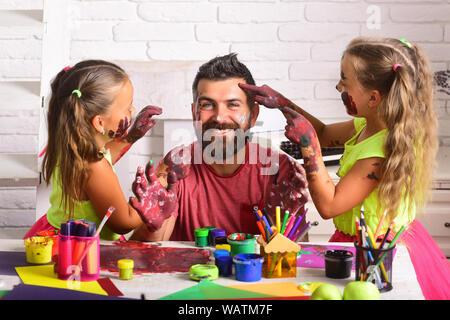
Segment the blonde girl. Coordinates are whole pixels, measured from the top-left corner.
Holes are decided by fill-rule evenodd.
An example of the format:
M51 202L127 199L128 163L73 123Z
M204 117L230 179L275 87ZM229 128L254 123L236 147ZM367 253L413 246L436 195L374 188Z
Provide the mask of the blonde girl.
M134 142L144 135L155 123L150 119L153 115L162 113L159 107L146 106L138 115L132 126L132 117L135 112L133 104L133 87L127 74L118 66L112 63L100 60L88 60L80 62L71 68L67 67L57 74L51 85L52 92L48 108L48 145L43 161L43 177L48 185L51 181L52 191L50 198L51 206L46 214L38 220L25 236L25 238L50 229L60 229L61 223L71 219L82 219L92 221L98 225L110 206L115 207L115 212L108 220L100 235L102 239L114 240L134 229L142 223L140 216L128 203L122 191L117 177L112 166Z
M293 142L299 144L303 155L311 196L318 211L324 219L333 219L337 232L330 238L330 242L352 242L356 240L355 217L360 218L363 210L365 221L372 231L380 225L379 235L383 237L388 227L392 227L392 236L403 226L408 226L401 238L408 248L425 298L450 298L450 267L442 252L420 223L415 219L416 213L426 202L431 182L437 147L436 129L437 122L433 107L433 78L429 68L427 59L420 47L403 39L381 38L356 38L347 46L341 61L340 79L336 87L341 96L346 112L355 119L339 123L325 124L267 86L257 87L241 86L257 95L254 100L271 108L280 108L287 118L286 135ZM322 160L320 147L345 147L338 173L340 180L336 186L331 180ZM437 277L444 286L433 286Z

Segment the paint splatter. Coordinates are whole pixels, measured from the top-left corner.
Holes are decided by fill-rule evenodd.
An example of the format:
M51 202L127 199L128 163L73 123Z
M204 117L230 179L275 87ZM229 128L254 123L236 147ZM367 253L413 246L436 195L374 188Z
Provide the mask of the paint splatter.
M354 101L353 100L352 96L348 95L348 93L344 91L343 93L342 91L341 98L342 100L347 109L347 112L351 115L356 115L357 113L356 105Z
M129 202L132 206L139 214L142 219L151 233L159 229L164 221L177 211L178 202L174 187L176 180L175 172L170 172L168 175L168 184L167 191L160 183L153 167L153 163L151 160L147 165L145 171L145 177L143 168L139 167L137 171L135 180L132 185L132 190L136 197L131 198Z
M112 272L118 272L117 261L121 259L132 259L134 263L133 273L161 273L184 272L188 272L190 267L195 264L207 264L210 258L210 254L208 250L191 248L162 247L158 244L152 244L130 241L118 242L113 245L100 245L100 266L102 270L106 270Z

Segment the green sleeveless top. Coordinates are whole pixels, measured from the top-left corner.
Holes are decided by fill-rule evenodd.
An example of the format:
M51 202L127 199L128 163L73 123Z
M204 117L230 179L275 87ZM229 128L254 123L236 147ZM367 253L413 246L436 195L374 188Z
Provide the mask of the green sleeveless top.
M68 215L64 210L62 200L62 189L57 177L59 176L59 171L57 166L51 178L52 190L49 198L51 206L47 212L47 220L54 228L60 229L61 223L68 221ZM83 219L87 221L95 222L98 228L101 221L96 212L90 200L85 201L75 201L72 219L76 220ZM100 234L100 239L105 240L119 240L120 235L113 232L104 226ZM112 165L111 155L108 149L104 156L107 161Z
M364 140L358 143L355 142L366 125L366 118L355 118L354 123L356 134L349 140L345 143L345 147L343 155L340 160L340 167L337 174L340 178L344 177L354 165L357 160L373 157L378 157L385 158L383 147L387 132L387 129L384 129ZM378 199L378 186L358 205L333 219L334 224L339 231L351 235L356 235L355 216L360 218L360 211L363 210L366 223L368 224L373 233L376 231L381 215L377 217ZM395 220L396 231L402 226L415 219L415 209L412 213L407 211L407 199L400 202L397 216ZM390 222L385 219L381 228L380 234L385 233L388 227Z

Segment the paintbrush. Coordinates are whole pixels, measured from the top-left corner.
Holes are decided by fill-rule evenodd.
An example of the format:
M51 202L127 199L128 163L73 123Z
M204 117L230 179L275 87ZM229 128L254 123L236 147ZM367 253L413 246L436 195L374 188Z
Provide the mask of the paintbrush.
M95 241L95 240L99 235L106 222L112 214L116 209L112 206L110 206L107 211L100 224L96 232L93 237L94 239L90 241L86 247L85 248L76 266L73 271L73 274L77 276L80 274L81 270L81 264L83 260L91 246Z

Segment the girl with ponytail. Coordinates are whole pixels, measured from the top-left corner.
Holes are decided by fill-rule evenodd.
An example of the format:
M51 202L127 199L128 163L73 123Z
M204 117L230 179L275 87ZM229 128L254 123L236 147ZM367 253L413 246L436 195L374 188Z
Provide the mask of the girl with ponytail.
M433 107L433 78L429 68L427 59L419 47L403 39L381 38L357 38L350 42L342 56L340 78L336 88L340 94L347 113L354 118L346 122L325 124L265 84L260 87L242 84L241 88L255 95L255 101L270 108L279 108L287 118L286 137L299 146L302 152L311 197L320 215L325 219L333 219L337 231L330 237L330 242L354 242L356 238L355 218L360 218L363 211L366 224L381 238L391 228L388 239L397 233L402 226L406 226L401 239L408 249L425 299L450 299L450 269L448 261L432 238L415 218L417 214L426 203L430 188L438 143L436 135L437 122ZM345 147L338 173L340 180L336 186L329 176L322 159L320 147Z
M149 106L142 109L132 123L132 117L135 113L133 102L133 87L127 74L118 66L112 63L100 60L85 60L72 67L66 67L58 73L51 83L51 95L48 108L47 120L48 126L48 143L43 161L43 177L47 184L51 184L50 207L46 214L35 223L25 236L27 238L45 230L60 229L61 224L71 219L82 219L95 222L98 226L111 205L117 210L108 220L100 235L101 239L116 240L123 234L130 232L142 224L141 216L126 200L112 166L128 149L154 125L155 121L151 117L162 112L159 107Z

